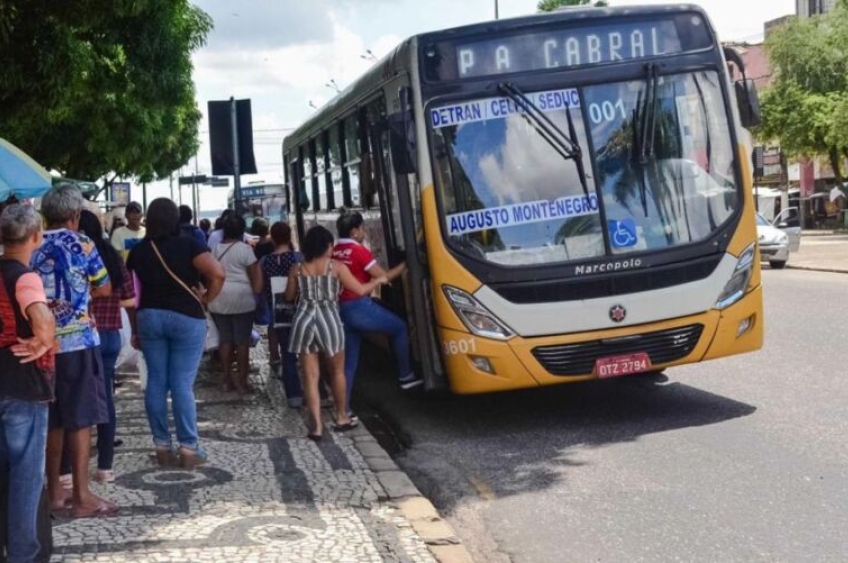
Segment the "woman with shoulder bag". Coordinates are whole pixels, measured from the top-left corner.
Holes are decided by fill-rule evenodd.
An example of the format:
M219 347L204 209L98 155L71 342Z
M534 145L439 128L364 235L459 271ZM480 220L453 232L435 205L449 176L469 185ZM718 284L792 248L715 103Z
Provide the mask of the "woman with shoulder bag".
M245 219L235 214L231 214L222 222L224 240L212 250L213 256L217 259L226 272L226 280L219 295L209 302L209 309L219 333L219 344L218 349L224 373L225 387L230 387L240 394L244 394L250 391L248 382L249 370L249 352L256 305L255 294L261 292L262 281L258 263L252 248L243 241L246 228ZM237 371L232 371L232 358L235 349Z
M171 436L168 425L167 398L170 390L181 465L187 469L206 462L206 452L198 445L197 416L193 386L205 345L206 331L205 305L219 294L224 282L225 272L205 246L193 238L179 236L179 210L170 199L156 198L147 209L146 237L129 254L127 267L133 274L139 301L137 314L130 314L133 346L142 350L148 365L148 379L145 394L145 405L159 463L165 465L173 461ZM205 290L201 285L201 280L206 282Z

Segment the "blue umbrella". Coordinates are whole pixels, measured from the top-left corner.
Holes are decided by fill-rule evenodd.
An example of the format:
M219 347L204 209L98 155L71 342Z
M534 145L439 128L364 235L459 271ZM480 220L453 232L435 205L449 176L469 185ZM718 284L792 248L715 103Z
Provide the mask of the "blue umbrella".
M52 184L52 177L46 170L18 148L4 139L0 138L0 202L7 200L11 195L15 195L19 199L40 197L48 191Z

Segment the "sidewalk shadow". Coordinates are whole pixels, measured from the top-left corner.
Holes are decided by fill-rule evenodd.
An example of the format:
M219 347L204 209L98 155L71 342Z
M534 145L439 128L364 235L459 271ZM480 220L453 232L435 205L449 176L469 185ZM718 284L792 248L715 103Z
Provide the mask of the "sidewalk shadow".
M390 425L403 449L396 456L398 462L418 486L440 509L449 510L468 496L501 497L548 489L563 480L563 468L580 465L574 455L577 448L596 447L636 441L643 436L672 430L711 425L750 415L756 411L756 407L673 381L662 385L637 377L564 385L521 391L475 396L404 394L398 390L382 352L375 350L369 357L368 368L359 370L353 407L367 423L377 417Z

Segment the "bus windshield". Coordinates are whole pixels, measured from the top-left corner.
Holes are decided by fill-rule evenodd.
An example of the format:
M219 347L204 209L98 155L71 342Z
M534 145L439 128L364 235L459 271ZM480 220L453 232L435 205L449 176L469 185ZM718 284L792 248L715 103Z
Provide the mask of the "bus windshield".
M661 76L648 73L644 80L527 93L530 102L561 130L570 131L581 150L585 175L582 179L574 159L564 158L521 104L508 97L495 97L433 106L427 111L433 134L437 178L448 242L455 250L499 265L512 266L554 263L657 249L704 240L729 220L739 204L728 121L717 73L711 71Z

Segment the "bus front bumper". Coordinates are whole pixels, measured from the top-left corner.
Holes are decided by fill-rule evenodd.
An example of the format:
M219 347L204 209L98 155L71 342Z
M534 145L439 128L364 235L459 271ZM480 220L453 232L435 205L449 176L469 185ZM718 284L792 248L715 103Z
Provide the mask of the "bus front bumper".
M641 325L578 334L529 338L515 337L506 342L474 337L468 333L441 328L444 356L452 391L459 394L474 394L534 387L595 379L595 363L597 359L636 353L648 353L654 370L758 350L763 344L762 290L760 285L734 305L722 311L712 310L697 315Z

